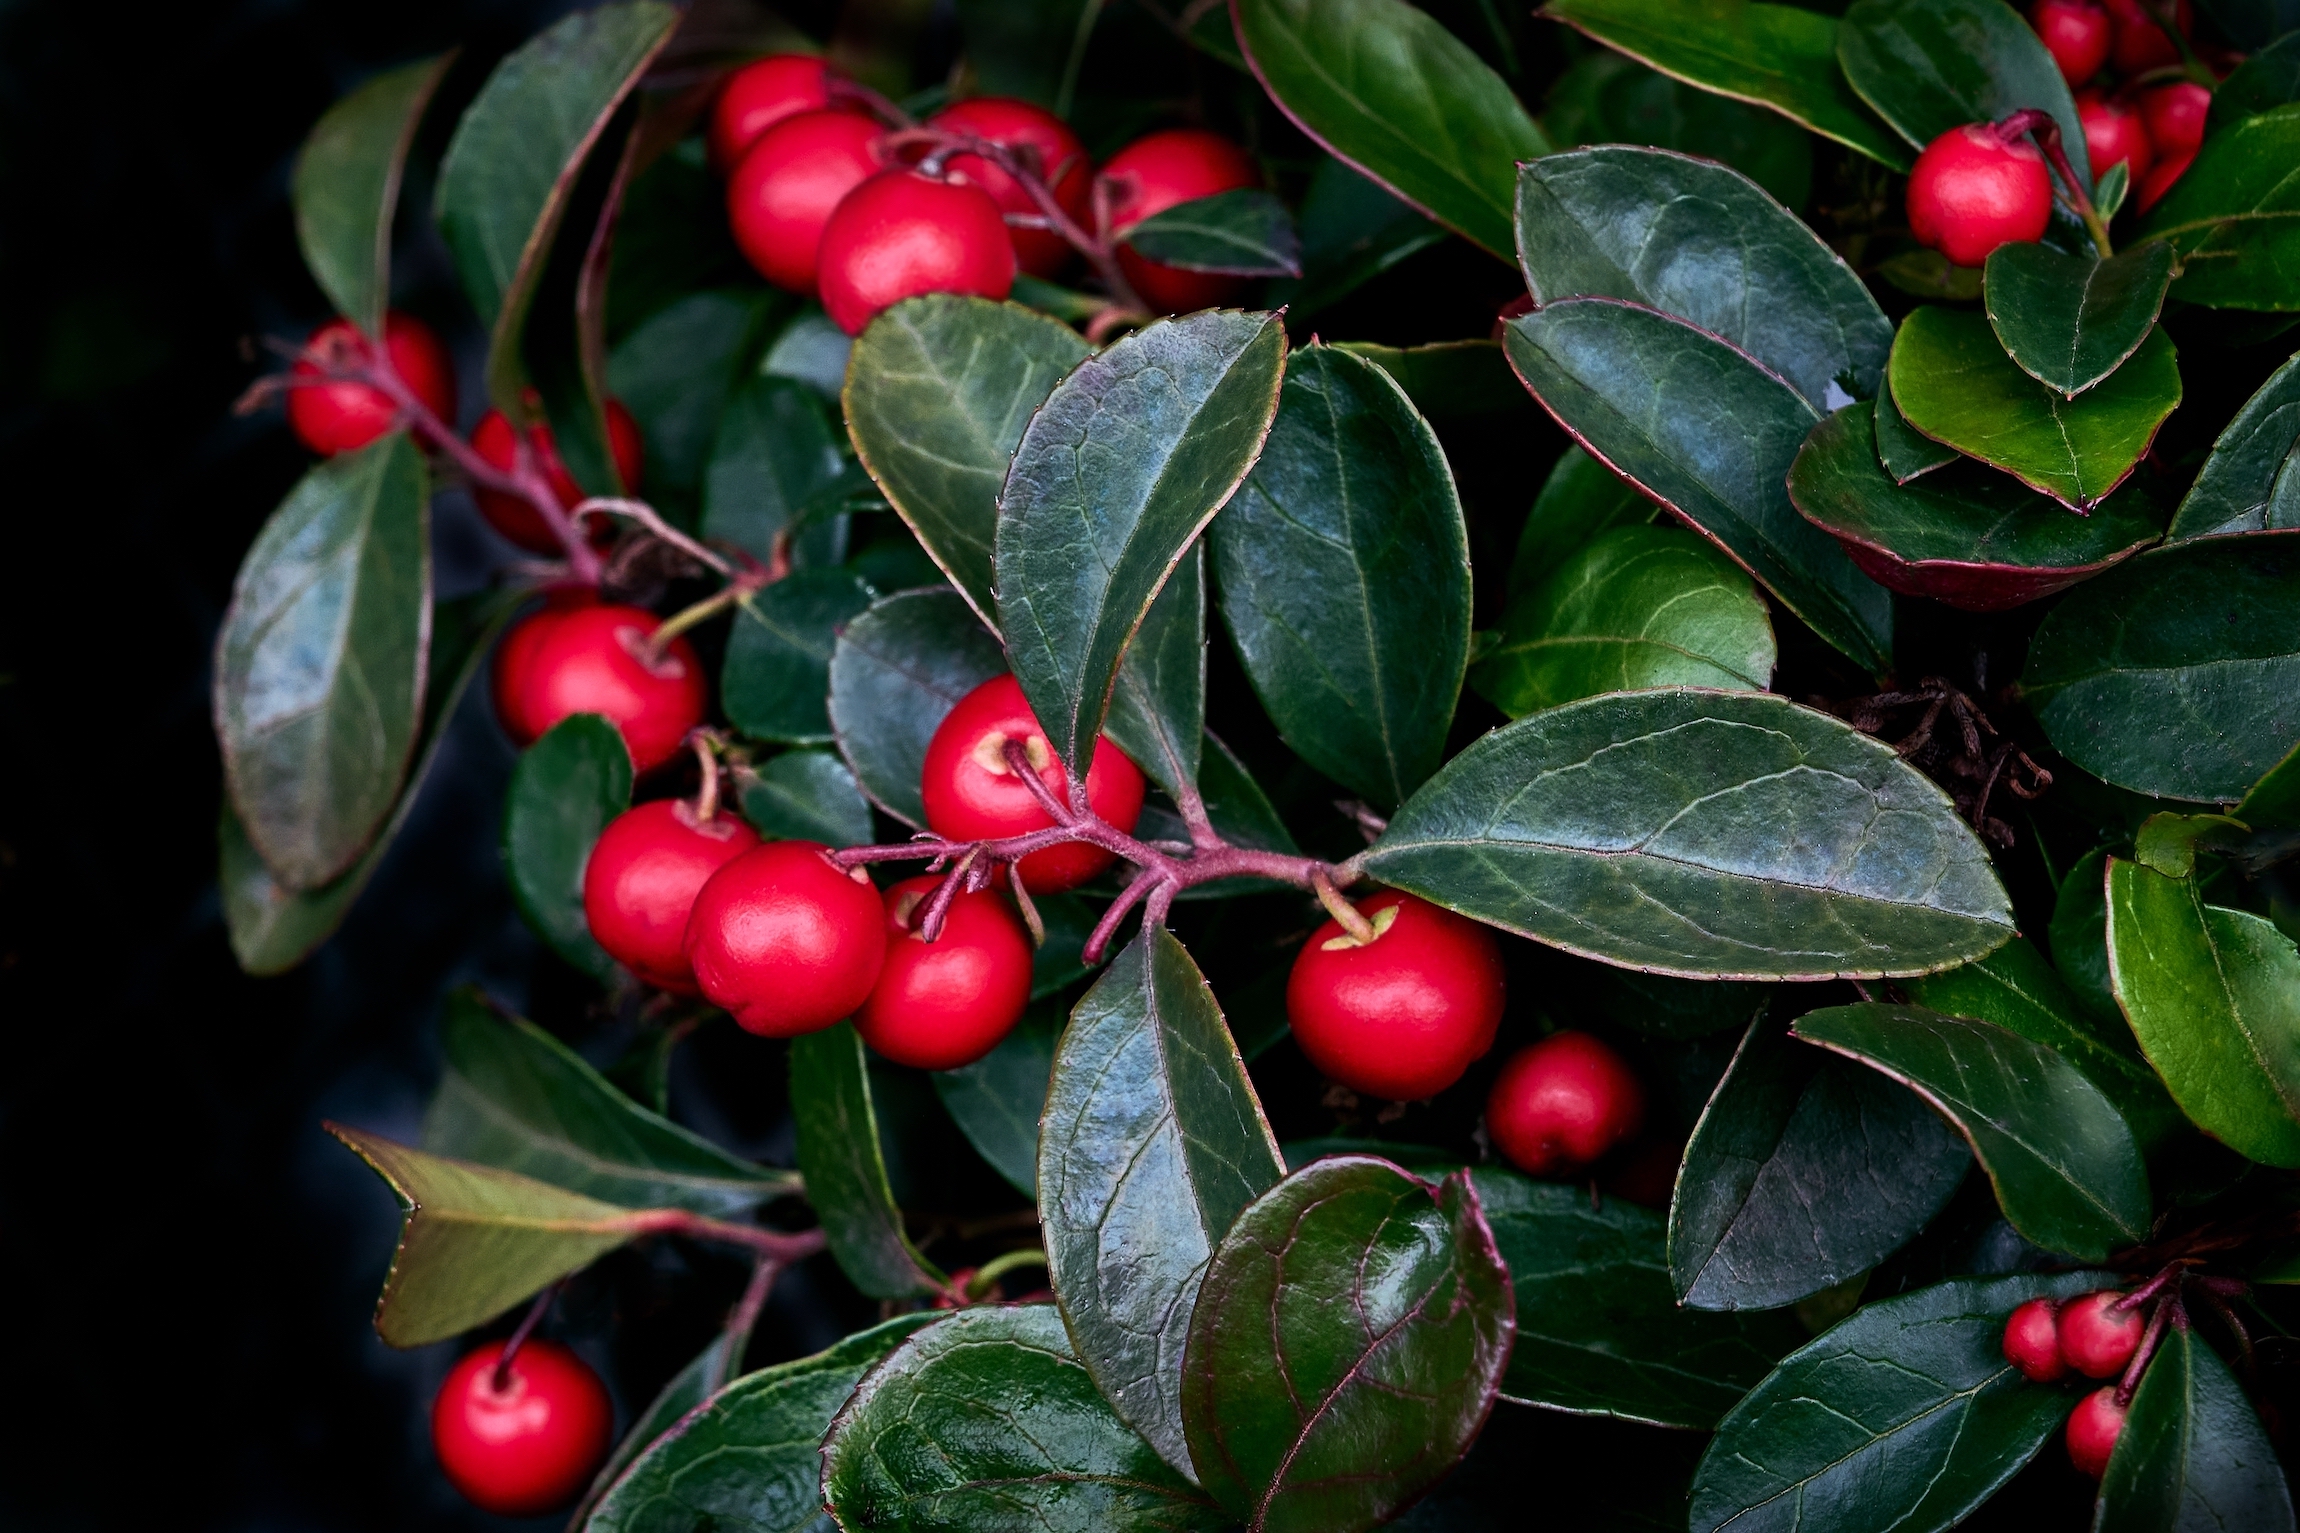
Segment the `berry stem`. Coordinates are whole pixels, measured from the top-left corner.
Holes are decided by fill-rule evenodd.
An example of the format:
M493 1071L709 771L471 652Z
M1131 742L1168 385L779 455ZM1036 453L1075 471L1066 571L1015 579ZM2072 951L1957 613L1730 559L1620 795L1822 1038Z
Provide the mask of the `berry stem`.
M966 1298L977 1300L991 1292L998 1281L1011 1271L1033 1266L1043 1269L1049 1265L1043 1249L1028 1247L1006 1252L985 1262L965 1285Z
M2176 1314L2185 1329L2185 1316L2176 1286L2158 1299L2147 1328L2117 1386L2116 1399L2119 1406L2128 1406L2150 1359L2160 1343L2167 1324Z
M535 1299L507 1342L493 1372L492 1387L499 1394L508 1389L511 1381L511 1369L516 1355L550 1308L564 1284L563 1279L546 1287Z
M744 1292L729 1311L723 1324L723 1331L729 1341L719 1377L712 1381L712 1391L740 1372L742 1353L763 1306L786 1263L777 1257L761 1254L756 1261Z
M826 1239L821 1228L788 1233L724 1221L678 1209L651 1209L639 1211L605 1226L637 1236L671 1234L744 1246L761 1256L786 1266L823 1251Z
M1044 922L1021 878L1018 864L1008 863L1005 869L1012 897L1032 937L1034 948L1043 948L1047 935Z
M697 757L701 774L701 783L694 803L693 816L699 824L708 824L716 818L720 805L720 776L716 748L718 741L715 732L707 728L698 728L690 731L687 740Z
M2049 113L2033 108L2015 112L1995 126L2001 140L2009 144L2024 132L2032 137L2069 192L2070 201L2083 223L2099 257L2104 260L2115 254L2105 225L2100 218L2090 197L2090 189L2075 173L2063 149L2059 126Z
M1341 895L1328 874L1322 868L1311 873L1310 885L1320 903L1352 939L1361 945L1371 942L1377 934L1371 922Z
M572 513L577 520L592 514L612 514L624 516L636 522L650 533L731 580L742 574L732 561L669 524L647 502L623 497L590 497L578 504Z

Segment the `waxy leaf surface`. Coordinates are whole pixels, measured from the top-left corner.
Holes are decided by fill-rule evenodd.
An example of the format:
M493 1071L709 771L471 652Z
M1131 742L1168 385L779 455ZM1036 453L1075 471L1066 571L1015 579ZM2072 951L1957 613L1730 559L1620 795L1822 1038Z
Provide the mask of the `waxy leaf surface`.
M600 714L576 714L562 720L522 753L513 770L502 822L502 861L513 897L530 926L570 963L602 980L612 978L616 965L591 935L583 904L584 873L592 847L608 824L630 806L633 769L630 754L617 727Z
M1873 403L1876 447L1882 465L1895 482L1904 485L1925 474L1961 460L1960 453L1915 431L1901 414L1889 387L1881 387Z
M406 156L417 126L452 56L446 55L405 65L375 76L330 106L306 139L293 172L292 195L299 246L312 276L338 313L350 319L370 338L381 336L389 300L391 234Z
M1507 589L1512 598L1533 590L1549 579L1578 549L1616 527L1643 525L1655 519L1656 507L1636 486L1578 445L1569 446L1554 463L1526 518L1509 572Z
M833 738L827 707L829 669L838 631L872 605L873 591L860 577L842 568L799 569L739 602L721 673L721 698L728 720L745 735L758 739L797 744L827 743Z
M2171 541L2226 534L2300 529L2300 354L2279 367L2222 431L2172 521Z
M2207 121L2207 137L2220 134L2244 119L2300 99L2300 30L2285 30L2270 43L2265 38L2247 39L2251 43L2265 43L2225 77L2214 91ZM2300 13L2294 14L2294 23L2300 23Z
M944 716L966 693L1007 669L1000 644L957 592L938 589L900 593L881 600L839 632L829 667L828 714L840 751L866 794L884 811L915 827L924 827L925 814L919 786L927 747Z
M868 844L872 837L870 810L851 770L836 753L826 750L793 750L777 755L738 778L741 816L767 839L805 839L836 847Z
M727 1382L748 1344L750 1332L746 1327L738 1336L722 1328L703 1349L671 1378L625 1430L568 1520L570 1528L585 1528L601 1497L618 1482L634 1461Z
M862 1042L850 1023L844 1023L792 1039L789 1052L790 1091L800 1169L833 1257L858 1290L877 1299L903 1299L934 1290L940 1274L920 1257L908 1238L888 1180Z
M2210 135L2190 166L2154 210L2141 232L2171 241L2183 256L2176 297L2205 306L2288 312L2300 308L2300 102L2251 117Z
M1345 162L1325 155L1312 172L1298 209L1302 272L1299 282L1274 282L1265 299L1274 306L1283 304L1298 323L1412 256L1445 240L1448 231Z
M1561 150L1597 144L1639 144L1703 155L1739 170L1789 209L1803 207L1811 195L1813 148L1810 137L1795 124L1773 112L1684 84L1611 50L1591 50L1574 60L1548 89L1540 124Z
M1283 202L1260 188L1240 188L1182 202L1129 227L1122 241L1148 260L1185 270L1262 277L1299 277L1302 273L1302 245Z
M2038 36L2014 9L1998 0L1854 0L1837 27L1836 54L1853 89L1913 147L1921 149L1942 133L1971 122L1993 122L2025 107L2050 112L2060 126L2063 148L2089 194L2092 175L2085 152L2084 136L2068 86Z
M1057 1041L1062 1032L1063 1009L1042 1002L1031 1007L996 1049L971 1065L932 1074L935 1090L947 1112L983 1158L1022 1194L1035 1200L1040 1118L1047 1100Z
M1206 586L1204 544L1192 545L1152 603L1120 663L1104 731L1154 781L1170 793L1197 780L1204 748L1206 637Z
M2095 1533L2288 1533L2296 1526L2291 1494L2272 1443L2234 1373L2194 1330L2180 1325L2168 1329L2140 1381L2101 1488Z
M2089 251L2065 255L2037 242L2009 242L1988 256L1985 283L1987 314L2000 343L2022 370L2067 397L2095 386L2133 355L2152 331L2174 272L2175 256L2169 243L2153 239L2102 260Z
M761 375L745 380L728 395L718 419L701 485L701 533L705 539L739 546L762 564L773 563L778 534L794 534L794 555L807 550L800 521L815 502L840 483L843 460L825 402L810 386L789 378Z

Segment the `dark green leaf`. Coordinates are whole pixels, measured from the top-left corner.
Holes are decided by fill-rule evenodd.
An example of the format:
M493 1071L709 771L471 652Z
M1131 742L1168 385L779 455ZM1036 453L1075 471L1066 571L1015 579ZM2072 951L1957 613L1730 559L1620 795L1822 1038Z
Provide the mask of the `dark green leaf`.
M1444 224L1504 259L1511 248L1510 200L1515 162L1546 153L1551 147L1504 81L1434 17L1402 0L1235 0L1237 36L1256 75L1282 110L1329 152Z
M608 363L610 392L626 405L641 428L645 447L645 489L660 510L670 496L684 518L695 509L729 401L747 382L762 329L776 306L776 298L756 290L696 292L668 305L639 325L617 346Z
M1203 542L1188 551L1152 603L1123 658L1111 696L1105 731L1154 781L1171 792L1196 781L1202 760L1205 702L1206 605Z
M729 721L742 733L756 739L803 744L827 742L833 737L827 707L830 663L839 629L871 607L874 593L858 576L842 568L800 569L741 601L727 647L721 682L722 703Z
M1092 971L1082 960L1082 950L1099 914L1076 894L1039 895L1033 898L1047 934L1033 961L1031 998L1036 1001L1055 995ZM1033 1126L1032 1139L1035 1145L1036 1130Z
M1255 693L1291 748L1313 767L1384 807L1396 804L1438 767L1468 653L1471 594L1467 532L1450 471L1434 433L1382 367L1322 345L1295 353L1262 457L1210 535L1223 615Z
M1984 293L1983 268L1956 266L1939 252L1931 249L1917 248L1902 251L1879 264L1876 273L1899 290L1920 298L1966 302L1979 301Z
M1805 978L1928 971L1981 956L2013 934L2010 908L1983 849L1943 794L1882 744L1831 718L1772 695L1669 690L1593 698L1517 721L1472 743L1405 805L1361 860L1370 875L1497 926L1616 964L1697 978Z
M2189 1119L2242 1155L2265 1164L2300 1168L2300 950L2270 922L2254 914L2207 905L2197 884L2112 857L2107 880L2107 940L2114 993L2145 1054Z
M1062 1320L1051 1304L967 1309L913 1336L866 1376L834 1420L822 1450L822 1494L845 1533L885 1530L920 1533L1210 1533L1226 1525L1218 1511L1113 1413L1072 1351Z
M741 815L767 839L805 839L836 847L868 844L873 836L869 806L848 767L836 753L826 750L793 750L778 755L739 777Z
M1387 1520L1460 1461L1485 1421L1509 1359L1514 1316L1509 1279L1466 1173L1456 1173L1434 1188L1380 1159L1352 1156L1319 1160L1268 1191L1241 1214L1215 1253L1190 1324L1182 1400L1190 1450L1202 1483L1230 1512L1267 1533L1352 1533Z
M1444 240L1447 231L1344 162L1328 156L1318 160L1298 211L1303 273L1299 281L1274 283L1266 299L1273 306L1284 305L1297 324L1413 255Z
M312 892L346 872L372 842L400 794L422 719L431 608L427 478L422 455L403 432L320 464L304 476L273 513L242 562L216 647L213 707L230 801L247 838L281 885Z
M778 535L793 532L802 512L818 496L838 482L843 463L827 408L814 389L790 379L759 374L743 382L727 399L719 417L702 484L701 532L705 539L739 547L763 564L772 562Z
M2000 0L1853 0L1837 29L1837 56L1853 89L1912 146L1921 149L1945 132L1968 123L1997 121L2022 108L2043 108L2059 123L2063 150L2089 192L2092 180L2083 133L2068 86L2041 40L2016 11Z
M2170 244L2153 239L2102 260L2089 251L2069 256L2036 242L2010 241L1988 256L1985 284L1988 317L2003 348L2024 372L2069 397L2098 385L2137 351L2154 327L2176 264Z
M1644 525L1656 515L1654 503L1579 445L1569 446L1553 465L1526 518L1509 573L1508 589L1513 598L1541 586L1582 546L1614 527Z
M1566 300L1508 322L1505 344L1521 379L1584 447L1720 545L1828 642L1873 673L1890 667L1891 604L1887 592L1858 571L1832 539L1797 515L1784 486L1785 475L1818 415L1800 396L1742 352L1691 325L1641 307L1605 299Z
M1042 1001L1028 1009L1016 1026L992 1052L970 1065L933 1074L934 1087L946 1111L987 1163L1024 1195L1035 1199L1040 1116L1046 1104L1057 1041L1063 1026L1063 1008Z
M1152 324L1087 360L1066 376L1027 423L1000 495L994 561L998 623L1020 684L1057 755L1074 780L1082 781L1126 644L1192 540L1239 487L1269 432L1285 367L1285 334L1277 315L1215 310Z
M2112 1025L2111 1031L2122 1027L2122 1019L2111 988L2106 943L2106 906L2105 881L2107 850L2100 847L2080 858L2060 884L2047 936L2055 967L2082 1006Z
M1334 348L1374 363L1392 376L1421 414L1433 421L1529 416L1533 407L1511 371L1499 342L1477 339L1398 347L1356 341L1336 343Z
M1188 1469L1181 1406L1183 1350L1195 1296L1217 1245L1241 1211L1284 1175L1279 1152L1219 1008L1187 950L1163 928L1154 928L1124 949L1078 1005L1055 1053L1038 1146L1037 1193L1053 1288L1082 1360L1118 1413L1178 1468Z
M1283 820L1241 760L1216 736L1207 735L1199 787L1213 825L1233 844L1294 855L1300 851Z
M2227 76L2214 91L2208 119L2207 137L2224 133L2242 119L2300 100L2300 30L2293 30L2259 50Z
M1722 165L1665 150L1618 145L1565 152L1528 163L1519 170L1517 213L1520 261L1537 304L1580 296L1624 299L1678 317L1732 344L1791 384L1818 415L1877 391L1892 344L1892 327L1858 278L1815 234L1748 178Z
M855 342L818 308L810 306L793 317L773 340L759 366L764 375L787 377L807 384L827 399L836 400L842 392Z
M1703 1459L1693 1487L1691 1533L1792 1533L1801 1529L1894 1529L1896 1533L1938 1533L1963 1519L2023 1467L2059 1429L2069 1407L2066 1394L2025 1380L2001 1354L2005 1318L2016 1305L2036 1297L2071 1297L2102 1285L2099 1273L1954 1280L1867 1306L1792 1355L1726 1417Z
M593 845L609 823L630 806L633 769L630 756L617 726L599 714L576 714L560 722L522 754L513 771L504 810L502 833L502 864L514 898L529 925L569 963L601 979L612 977L616 965L591 935L583 907L583 875Z
M419 121L453 55L442 55L379 74L332 105L308 135L294 169L292 193L299 244L315 281L334 306L371 338L381 336L390 293L389 269L392 226L407 152Z
M2280 311L2300 310L2300 180L2290 169L2300 158L2300 102L2249 117L2209 137L2190 166L2154 210L2142 234L2169 240L2179 250L2183 264L2175 296L2201 306Z
M1596 1205L1583 1186L1533 1181L1498 1167L1470 1172L1496 1247L1510 1272L1518 1316L1517 1335L1501 1390L1513 1402L1707 1431L1803 1334L1788 1316L1726 1317L1678 1308L1670 1287L1662 1217L1615 1197Z
M1543 130L1563 149L1603 143L1642 144L1706 155L1734 167L1791 210L1803 205L1811 191L1812 144L1800 127L1771 112L1688 86L1617 53L1592 50L1573 63L1550 89L1542 119Z
M2266 773L2247 793L2236 809L2236 816L2258 831L2281 831L2300 830L2300 743Z
M840 632L831 658L828 712L839 749L865 792L881 809L916 828L926 820L918 786L927 747L944 714L974 687L1007 669L1001 647L956 591L941 589L902 593L882 599Z
M2244 844L2249 838L2250 826L2233 816L2213 814L2189 815L2161 811L2148 817L2135 831L2133 859L2157 872L2180 879L2194 876L2199 851L2224 854Z
M1911 1240L1955 1194L1971 1163L1964 1141L1917 1096L1869 1070L1790 1040L1784 1022L1762 1017L1751 1025L1697 1123L1681 1166L1668 1224L1668 1273L1675 1296L1697 1309L1757 1310L1789 1305L1865 1272Z
M2221 432L2172 522L2171 541L2224 534L2300 529L2300 354L2295 355L2273 373Z
M722 1387L739 1365L741 1352L747 1347L751 1330L746 1327L739 1336L720 1329L702 1351L667 1382L639 1416L628 1426L569 1518L570 1528L588 1529L593 1509L630 1466L691 1411Z
M1281 1148L1288 1173L1297 1172L1320 1159L1337 1156L1374 1156L1418 1173L1428 1173L1439 1177L1462 1168L1462 1156L1443 1148L1379 1139L1338 1136L1287 1142Z
M1687 979L1606 966L1592 972L1588 977L1601 1013L1616 1026L1670 1040L1691 1040L1729 1029L1744 1029L1768 1004L1775 988L1767 984Z
M1129 227L1122 242L1147 259L1185 270L1257 277L1299 277L1302 273L1300 240L1283 202L1259 188L1241 188L1183 202Z
M2233 803L2300 739L2300 535L2218 540L2144 554L2074 594L2050 611L2031 644L2020 688L2053 745L2081 768L2120 787L2164 797Z
M1894 399L1908 424L1921 433L1998 468L2081 513L2090 510L2122 482L2148 449L2164 419L2179 405L2183 393L2174 347L2161 328L2152 331L2133 359L2077 399L2066 399L2013 363L1984 315L1928 307L1916 310L1903 323L1892 351L1890 379Z
M856 1287L873 1298L904 1299L938 1288L941 1274L919 1256L907 1236L887 1178L862 1041L849 1022L834 1027L795 1038L790 1043L790 1092L800 1168L833 1257Z
M2168 1331L2142 1378L2101 1488L2095 1533L2290 1533L2295 1524L2291 1495L2271 1441L2229 1367L2189 1327L2177 1325Z
M1897 483L1904 485L1925 474L1958 461L1962 454L1916 432L1901 415L1889 387L1879 387L1873 406L1875 444L1881 464Z

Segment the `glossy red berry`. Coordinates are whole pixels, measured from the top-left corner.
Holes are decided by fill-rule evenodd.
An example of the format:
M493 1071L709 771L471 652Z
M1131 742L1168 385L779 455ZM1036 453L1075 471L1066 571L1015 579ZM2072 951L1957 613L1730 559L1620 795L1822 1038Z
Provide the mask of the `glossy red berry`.
M1644 1089L1616 1051L1588 1033L1565 1029L1517 1053L1504 1064L1487 1100L1487 1128L1495 1147L1518 1168L1533 1176L1563 1176L1578 1172L1636 1133L1644 1114Z
M2036 0L2029 13L2032 25L2067 82L2074 87L2096 76L2109 55L2115 26L2107 10L2090 0Z
M389 396L369 384L354 382L315 382L331 370L323 362L331 356L353 361L370 355L370 343L350 321L338 318L315 329L291 370L286 405L288 420L297 437L314 452L331 455L361 448L387 434L398 423L399 411ZM386 316L385 352L398 379L443 423L453 424L456 394L452 362L437 335L421 322L395 311Z
M2197 151L2190 150L2169 154L2157 162L2140 185L2138 199L2139 210L2145 212L2154 206L2182 176L2193 161Z
M685 933L684 950L701 992L750 1032L768 1037L789 1037L825 1029L853 1014L868 999L880 971L886 945L884 910L877 892L861 870L840 869L817 842L767 841L722 866L698 891Z
M1915 237L1959 266L1979 266L2001 244L2039 239L2047 227L2053 195L2042 155L2025 139L2006 144L1988 124L1970 124L1944 132L1925 148L1912 171L1907 194L1908 218Z
M2086 1395L2071 1412L2066 1429L2066 1443L2071 1462L2079 1471L2096 1480L2104 1475L2126 1420L2129 1408L2117 1402L2115 1386L2107 1386Z
M731 169L750 145L776 123L802 112L831 109L830 81L835 77L824 59L815 55L781 54L761 58L735 72L727 81L713 105L707 136L710 163L723 173Z
M1258 168L1243 149L1218 135L1193 128L1152 133L1121 150L1103 166L1098 178L1109 190L1109 231L1119 234L1148 217L1182 203L1222 192L1262 184ZM1145 301L1162 312L1179 313L1215 306L1235 296L1245 286L1241 278L1189 271L1148 261L1128 248L1121 248L1118 258L1123 272Z
M2051 1382L2064 1376L2068 1369L2059 1347L2055 1301L2041 1298L2023 1303L2014 1310L2008 1319L2002 1345L2004 1356L2025 1376L2035 1382Z
M948 1071L974 1062L993 1050L1019 1019L1029 999L1034 946L1009 897L995 889L957 894L935 941L928 943L917 930L925 905L943 879L935 874L899 882L884 894L886 953L876 983L854 1023L866 1042L892 1061L923 1069Z
M827 314L850 335L858 335L880 311L903 299L929 293L946 292L1005 299L1016 275L1015 255L998 205L978 186L895 168L863 181L840 202L823 230L818 259L818 290Z
M674 638L658 656L649 654L649 642L660 620L642 608L603 604L568 610L545 624L525 653L520 673L503 677L513 694L499 705L499 714L522 746L576 713L601 713L618 727L637 772L646 773L678 753L689 731L701 722L707 700L701 663L684 638Z
M566 1347L530 1337L514 1355L501 1389L495 1377L504 1342L489 1343L464 1356L452 1369L432 1406L433 1443L441 1468L458 1491L479 1508L501 1516L530 1518L572 1503L604 1462L612 1442L613 1406L606 1387L596 1373Z
M492 689L497 715L507 735L523 746L541 733L525 715L526 679L536 646L562 615L577 608L596 605L599 599L595 587L571 585L555 588L546 593L544 607L513 622L497 645L492 664Z
M2190 81L2178 81L2145 91L2141 96L2141 112L2157 155L2168 157L2177 153L2193 154L2203 143L2212 96L2207 88Z
M980 685L955 705L931 738L922 770L922 795L929 829L950 841L994 840L1044 829L1054 823L1029 789L1012 771L1003 754L1007 741L1020 741L1040 780L1058 802L1068 803L1068 778L1013 676L1005 673ZM1139 818L1146 787L1140 768L1106 738L1098 738L1089 765L1086 794L1093 812L1122 831L1131 831ZM1073 889L1113 863L1114 853L1076 841L1045 848L1022 858L1018 865L1025 888L1034 894Z
M2120 1293L2115 1290L2103 1290L2085 1295L2064 1305L2058 1317L2057 1336L2060 1353L2073 1369L2091 1378L2109 1378L2122 1372L2138 1347L2147 1323L2140 1307L2119 1307Z
M1286 1003L1294 1038L1312 1064L1334 1081L1358 1093L1390 1100L1415 1100L1443 1091L1491 1048L1505 1002L1505 977L1498 944L1490 929L1410 894L1386 889L1354 903L1375 929L1371 940L1361 943L1332 919L1319 926L1301 948L1289 976Z
M501 535L519 547L536 553L560 553L563 547L541 515L526 499L504 492L475 487L474 498L484 518ZM608 399L605 410L609 449L625 490L636 490L643 467L643 439L635 418L619 400ZM563 509L571 509L586 496L559 456L551 426L539 418L526 434L534 463ZM470 444L482 459L500 470L511 471L516 459L516 434L509 420L500 410L490 409L473 429ZM603 542L612 537L612 521L593 517L590 529L593 542ZM531 401L531 408L540 409L539 401Z
M2077 92L2075 102L2093 177L2097 180L2118 162L2125 162L2130 183L2137 187L2154 161L2154 148L2141 112L2130 101L2102 96L2100 92L2089 90Z
M847 194L882 167L875 146L882 132L873 120L848 111L801 112L772 125L743 153L728 183L727 202L732 234L745 257L769 281L794 292L811 293L816 288L819 249L828 219Z
M637 806L610 821L593 846L583 872L583 902L587 926L599 945L647 984L679 994L700 993L682 946L688 919L700 888L720 867L761 843L757 834L741 820L722 811L706 821L684 800L660 800Z
M926 127L946 132L970 134L1034 159L1057 204L1082 227L1090 221L1093 171L1082 143L1062 119L1032 103L1003 97L980 97L957 103L927 120ZM1004 213L1038 215L1042 210L1020 183L999 166L977 155L957 154L948 159L948 171L982 188ZM1039 277L1054 277L1074 254L1068 242L1050 229L1009 228L1008 232L1020 269Z
M2179 50L2144 5L2144 0L2106 0L2115 27L2109 62L2120 75L2130 76L2181 62ZM2189 0L2177 0L2174 20L2182 37L2191 35L2193 18Z

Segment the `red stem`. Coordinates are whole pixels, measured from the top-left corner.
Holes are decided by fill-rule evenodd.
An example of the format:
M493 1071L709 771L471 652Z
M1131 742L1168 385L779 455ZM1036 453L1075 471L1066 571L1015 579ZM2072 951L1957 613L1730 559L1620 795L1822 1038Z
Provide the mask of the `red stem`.
M508 1389L511 1382L511 1368L517 1354L549 1309L563 1285L564 1280L549 1285L538 1295L504 1347L493 1373L492 1388L499 1394Z
M2168 1321L2177 1313L2185 1330L2185 1312L2181 1311L2178 1292L2167 1292L2157 1303L2146 1331L2117 1387L2116 1401L2119 1406L2128 1406L2148 1363L2159 1344Z

